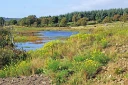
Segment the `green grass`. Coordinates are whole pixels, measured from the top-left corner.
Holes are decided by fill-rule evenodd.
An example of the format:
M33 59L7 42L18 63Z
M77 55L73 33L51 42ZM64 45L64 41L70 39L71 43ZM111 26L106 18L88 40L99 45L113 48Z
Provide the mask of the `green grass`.
M123 27L121 26L121 22L117 22L115 23L108 23L108 27L103 24L96 24L96 28L92 25L88 25L87 27L76 27L68 29L69 30L80 30L84 31L78 34L71 36L66 40L65 41L57 40L46 43L43 48L38 49L35 51L29 51L28 54L29 59L25 61L16 64L16 66L12 65L8 67L5 69L0 70L0 77L28 75L30 75L34 73L44 73L50 77L56 85L81 85L90 83L85 81L93 78L92 77L96 76L98 72L101 67L107 65L109 61L110 61L119 55L121 54L110 49L113 47L116 47L116 44L120 44L123 45L128 43L127 38L128 40L128 23L125 23ZM121 72L119 68L116 71L117 74ZM19 64L21 68L15 68L19 66ZM37 30L36 28L32 28L32 30L36 29ZM20 28L18 29L22 30L24 29ZM49 30L52 28L48 28ZM43 30L40 28L39 28L39 29ZM57 29L59 28L54 28Z

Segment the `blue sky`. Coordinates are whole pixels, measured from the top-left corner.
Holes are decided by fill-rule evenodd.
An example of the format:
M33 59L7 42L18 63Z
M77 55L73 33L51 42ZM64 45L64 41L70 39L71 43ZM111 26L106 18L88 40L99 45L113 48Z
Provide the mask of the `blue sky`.
M0 8L1 12L0 13L0 17L18 18L22 18L27 16L30 15L36 15L38 17L43 16L54 15L58 15L67 13L77 11L85 11L98 9L102 9L119 8L127 8L128 6L128 0L2 0L0 1L1 5L0 3Z

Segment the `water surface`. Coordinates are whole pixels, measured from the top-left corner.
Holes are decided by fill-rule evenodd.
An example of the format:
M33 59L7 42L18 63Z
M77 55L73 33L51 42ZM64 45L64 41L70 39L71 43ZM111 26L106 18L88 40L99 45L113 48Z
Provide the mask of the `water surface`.
M41 31L37 33L36 32L36 36L40 37L43 39L41 41L29 42L16 43L15 46L16 44L16 48L21 49L28 51L31 50L35 50L39 48L43 47L44 44L52 40L61 39L62 38L66 38L70 36L78 33L79 32L65 31Z

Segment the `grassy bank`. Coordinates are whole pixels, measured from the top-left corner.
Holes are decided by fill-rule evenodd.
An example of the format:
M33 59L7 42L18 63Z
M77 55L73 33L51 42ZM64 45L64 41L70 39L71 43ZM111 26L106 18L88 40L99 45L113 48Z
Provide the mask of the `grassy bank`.
M106 25L102 24L100 24L93 26L93 25L85 27L72 28L70 28L74 30L76 29L80 29L83 31L82 32L76 35L70 36L67 40L63 41L58 40L49 42L44 45L45 46L35 51L30 51L27 53L28 57L25 61L22 61L16 64L13 64L9 66L7 66L1 70L0 71L0 77L19 76L26 76L34 74L41 74L43 73L49 76L53 81L56 85L89 85L97 84L101 83L106 84L106 82L114 82L115 78L119 76L122 79L127 79L128 70L124 70L124 66L120 67L116 66L115 70L114 68L113 70L113 74L111 71L107 76L111 75L113 77L107 78L107 77L102 79L102 77L106 75L104 70L106 70L105 68L110 64L111 65L116 62L120 59L125 58L127 59L128 57L128 23L125 23L122 27L122 23L118 22L116 23L111 23ZM107 70L110 70L109 67Z
M52 31L50 30L58 31L62 31L60 30L67 31L76 31L82 33L88 32L89 33L93 31L95 29L104 28L102 29L107 28L105 29L110 28L115 28L115 26L118 27L122 28L122 24L124 23L121 22L115 22L113 23L103 24L89 25L85 26L71 27L24 27L16 26L12 27L15 29L13 29L14 33L13 31L14 35L14 41L17 42L22 42L33 41L40 40L42 39L36 36L34 36L34 34L40 31ZM125 28L127 25L127 23L125 23L123 27Z
M14 37L14 41L17 42L22 42L33 41L40 40L42 39L36 36L34 36L34 34L40 31L62 31L60 30L67 31L75 31L83 33L81 32L85 33L86 32L90 32L94 29L99 28L101 28L105 25L101 24L96 24L98 25L89 25L85 26L73 27L26 27L16 26L12 27L15 29L13 29Z

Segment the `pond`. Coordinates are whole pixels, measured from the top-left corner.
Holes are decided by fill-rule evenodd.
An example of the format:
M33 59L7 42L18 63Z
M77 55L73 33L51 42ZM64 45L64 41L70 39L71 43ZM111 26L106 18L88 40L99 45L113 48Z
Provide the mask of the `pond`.
M72 35L76 34L79 32L65 31L41 31L37 33L34 35L42 38L42 40L41 41L29 42L25 42L15 43L16 47L16 48L21 49L28 51L31 50L35 50L39 48L43 47L44 44L48 42L53 40L66 38L71 36Z

